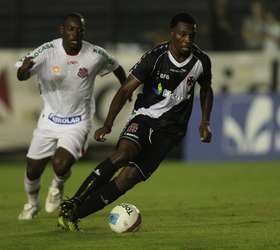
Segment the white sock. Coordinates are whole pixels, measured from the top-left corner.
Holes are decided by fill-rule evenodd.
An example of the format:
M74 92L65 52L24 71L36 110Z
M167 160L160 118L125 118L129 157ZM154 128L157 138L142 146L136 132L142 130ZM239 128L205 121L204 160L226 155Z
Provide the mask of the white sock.
M30 204L38 206L39 204L39 200L40 182L40 178L39 178L35 180L29 180L25 172L24 183L24 187L27 195L28 201Z
M54 173L54 177L51 183L51 186L49 187L54 187L60 189L58 190L63 190L65 181L71 176L72 172L71 169L68 173L63 176L58 176L55 174Z

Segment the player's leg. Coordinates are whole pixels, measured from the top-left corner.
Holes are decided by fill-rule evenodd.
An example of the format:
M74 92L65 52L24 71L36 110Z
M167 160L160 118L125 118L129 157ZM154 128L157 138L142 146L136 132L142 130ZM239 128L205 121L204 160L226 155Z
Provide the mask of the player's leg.
M59 206L63 198L64 184L67 179L71 176L71 168L73 164L74 164L76 160L72 154L65 149L61 147L59 147L56 151L54 156L52 160L53 169L54 171L54 175L53 179L49 188L48 194L46 198L45 207L46 212L50 213L56 210Z
M67 225L71 225L71 221L77 224L73 220L73 213L93 194L98 190L107 190L107 186L110 186L109 190L111 190L113 195L112 200L115 195L117 199L117 197L123 193L119 190L116 190L114 182L109 182L113 175L120 167L125 166L141 152L142 145L144 145L149 138L149 134L150 128L147 123L143 121L142 117L136 117L129 122L121 134L119 142L116 149L110 157L97 166L97 169L88 176L74 196L74 197L62 203L60 207L60 212L58 222L61 227L67 230Z
M28 202L25 204L23 209L21 213L19 214L18 219L21 220L28 220L33 218L36 216L40 209L39 195L40 187L40 179L43 172L47 163L49 160L49 158L42 159L38 160L30 159L32 158L27 158L27 163L26 172L24 178L24 187L27 197Z
M138 183L145 180L151 176L153 172L157 169L160 163L165 157L170 150L176 145L178 141L178 137L170 135L171 136L166 137L166 134L156 133L150 136L149 140L149 144L145 144L146 146L136 158L134 155L134 161L130 162L129 166L123 168L121 172L110 182L100 187L100 188L89 194L82 204L75 209L72 217L73 221L83 218L95 212L100 210L106 206L114 201L133 187ZM120 145L124 144L125 140L121 140Z
M97 175L92 173L88 176L81 186L78 191L73 198L65 201L60 205L60 211L58 219L58 225L65 230L71 231L75 231L79 230L78 228L77 219L74 214L81 206L81 213L83 217L92 212L100 209L106 205L106 202L110 203L116 199L125 192L117 187L115 181L108 182L119 167L123 164L128 162L129 157L132 157L139 153L139 148L134 142L127 140L121 140L118 145L118 147L111 157L103 162L97 166L98 172L103 174ZM127 173L127 171L123 171L120 173ZM85 208L89 205L88 209Z
M114 201L138 183L149 178L158 167L160 163L171 149L177 144L178 140L177 136L168 135L156 132L154 134L150 133L149 139L149 143L142 143L145 147L131 158L128 166L123 168L121 172L110 182L102 186L98 189L90 193L85 201L75 210L74 217L76 220L84 217L101 209ZM121 139L119 146L128 144L130 148L133 144L139 150L135 143L128 140Z
M74 210L73 219L75 221L99 210L103 208L114 201L138 183L149 178L152 174L158 167L161 161L165 158L167 154L177 143L179 138L173 135L166 136L166 134L162 134L157 132L150 136L149 140L150 144L146 143L143 149L140 154L134 155L134 161L130 162L130 166L124 167L120 173L110 182L102 186L98 189L90 193L81 205ZM120 140L120 146L127 143L132 141L124 140ZM132 145L136 145L134 142Z
M39 201L40 181L41 176L44 170L46 165L50 159L50 158L54 153L55 148L56 144L56 140L50 137L49 131L45 131L37 128L34 132L33 136L27 155L27 163L26 172L24 178L24 185L25 191L27 195L28 201L24 206L22 211L17 218L20 220L28 220L34 218L38 212L40 207Z
M144 123L142 119L137 117L129 121L123 131L121 135L116 149L110 157L106 159L98 165L92 173L87 177L73 197L72 200L74 200L79 204L83 202L90 193L109 182L118 169L123 166L127 165L128 161L134 159L139 153L141 149L141 143L142 138L146 138L149 130L146 123Z
M83 218L93 213L102 209L107 205L114 201L134 186L143 180L143 176L142 175L137 168L129 166L123 168L119 174L111 181L101 187L94 192L89 195L87 199L83 202L81 206L76 209L74 213L73 219L76 220Z
M63 198L64 185L66 181L71 175L71 168L76 161L85 153L87 149L88 141L89 126L87 121L85 121L80 124L75 124L63 129L63 133L60 129L57 132L58 139L56 152L55 152L52 163L53 163L54 177L49 188L49 191L46 200L45 207L46 211L50 213L56 210L60 204Z
M103 185L109 182L118 169L124 165L128 164L128 161L132 159L139 153L140 149L135 143L128 140L120 140L117 149L113 152L111 156L99 164L95 169L86 179L80 187L76 193L73 198L78 201L79 204L85 200L89 194Z

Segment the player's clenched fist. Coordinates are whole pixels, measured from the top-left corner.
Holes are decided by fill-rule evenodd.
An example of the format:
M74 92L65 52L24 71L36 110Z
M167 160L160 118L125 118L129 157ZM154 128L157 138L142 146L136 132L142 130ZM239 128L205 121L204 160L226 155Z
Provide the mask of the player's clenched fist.
M104 126L100 128L95 131L95 133L94 137L96 141L104 142L106 140L105 135L111 132L111 129L107 128L109 127Z

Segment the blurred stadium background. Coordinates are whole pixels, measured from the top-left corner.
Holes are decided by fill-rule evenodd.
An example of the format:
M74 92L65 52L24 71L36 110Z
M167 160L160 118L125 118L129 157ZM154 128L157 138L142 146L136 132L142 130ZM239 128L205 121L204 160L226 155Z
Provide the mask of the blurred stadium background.
M168 38L168 22L175 13L186 11L194 15L199 25L199 32L197 36L197 44L211 55L213 66L213 86L216 96L212 119L212 128L214 133L213 144L209 146L201 145L198 139L199 106L196 102L186 141L170 154L171 158L190 160L268 160L280 158L280 103L279 98L280 22L279 18L280 2L272 0L260 1L238 0L203 0L198 4L196 0L152 1L107 0L53 1L10 0L0 2L0 29L1 33L0 48L0 160L23 159L26 151L42 105L36 85L36 77L32 78L28 83L19 83L16 78L16 73L13 65L20 56L24 55L27 51L59 36L58 27L64 15L70 12L81 12L87 20L87 30L85 39L102 46L115 55L127 72L147 49ZM95 89L97 112L95 118L96 127L101 125L114 92L118 87L112 75L97 79ZM93 159L102 158L117 140L120 131L132 106L128 104L118 118L112 134L107 142L101 145L91 141L89 151L84 159Z
M0 6L0 180L0 249L93 249L145 249L276 249L280 249L279 229L280 184L279 180L280 140L280 68L280 1L271 0L261 1L239 0L163 0L159 1L97 0L64 1L2 0ZM36 84L35 77L23 83L16 80L15 62L28 51L59 36L58 27L64 15L70 12L81 12L87 20L87 31L84 39L104 47L114 55L128 72L144 52L156 44L167 39L169 19L175 14L186 10L195 17L199 26L197 44L211 55L213 70L213 84L215 99L211 123L214 141L209 145L201 145L197 131L201 112L197 96L186 139L169 156L170 161L165 161L160 171L156 172L151 181L138 186L118 201L128 201L139 206L144 218L143 226L139 233L124 238L113 235L104 219L112 207L107 207L98 214L85 220L83 226L86 230L85 234L72 235L60 233L55 227L56 215L49 215L42 211L36 222L19 223L16 218L25 200L23 185L24 159L42 104ZM91 140L89 149L84 159L78 163L73 176L67 183L66 194L72 194L97 161L108 155L114 145L132 107L129 103L118 117L111 135L104 145ZM102 124L110 102L118 86L112 75L97 79L95 89L97 111L94 119L96 128ZM42 199L44 199L53 173L49 167L42 181Z

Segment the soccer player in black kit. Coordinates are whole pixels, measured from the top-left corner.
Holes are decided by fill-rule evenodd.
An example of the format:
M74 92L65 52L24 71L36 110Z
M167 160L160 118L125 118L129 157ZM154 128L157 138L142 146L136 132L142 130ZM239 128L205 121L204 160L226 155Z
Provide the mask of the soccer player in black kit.
M95 140L100 141L105 141L105 135L111 132L114 120L128 99L136 88L143 84L143 91L138 96L131 114L126 125L121 134L115 150L109 157L99 164L91 174L84 181L73 197L61 203L58 221L58 225L66 231L79 231L78 220L103 208L114 201L138 183L149 178L158 167L169 151L179 143L185 135L193 104L195 83L200 84L201 120L199 127L200 141L207 143L211 142L210 117L213 101L213 92L211 86L211 60L194 42L197 28L197 24L192 16L186 13L180 13L173 17L170 23L170 32L171 38L169 42L162 43L144 54L138 63L132 68L126 84L122 85L112 100L104 126L95 131ZM112 178L119 168L123 168L118 175Z

